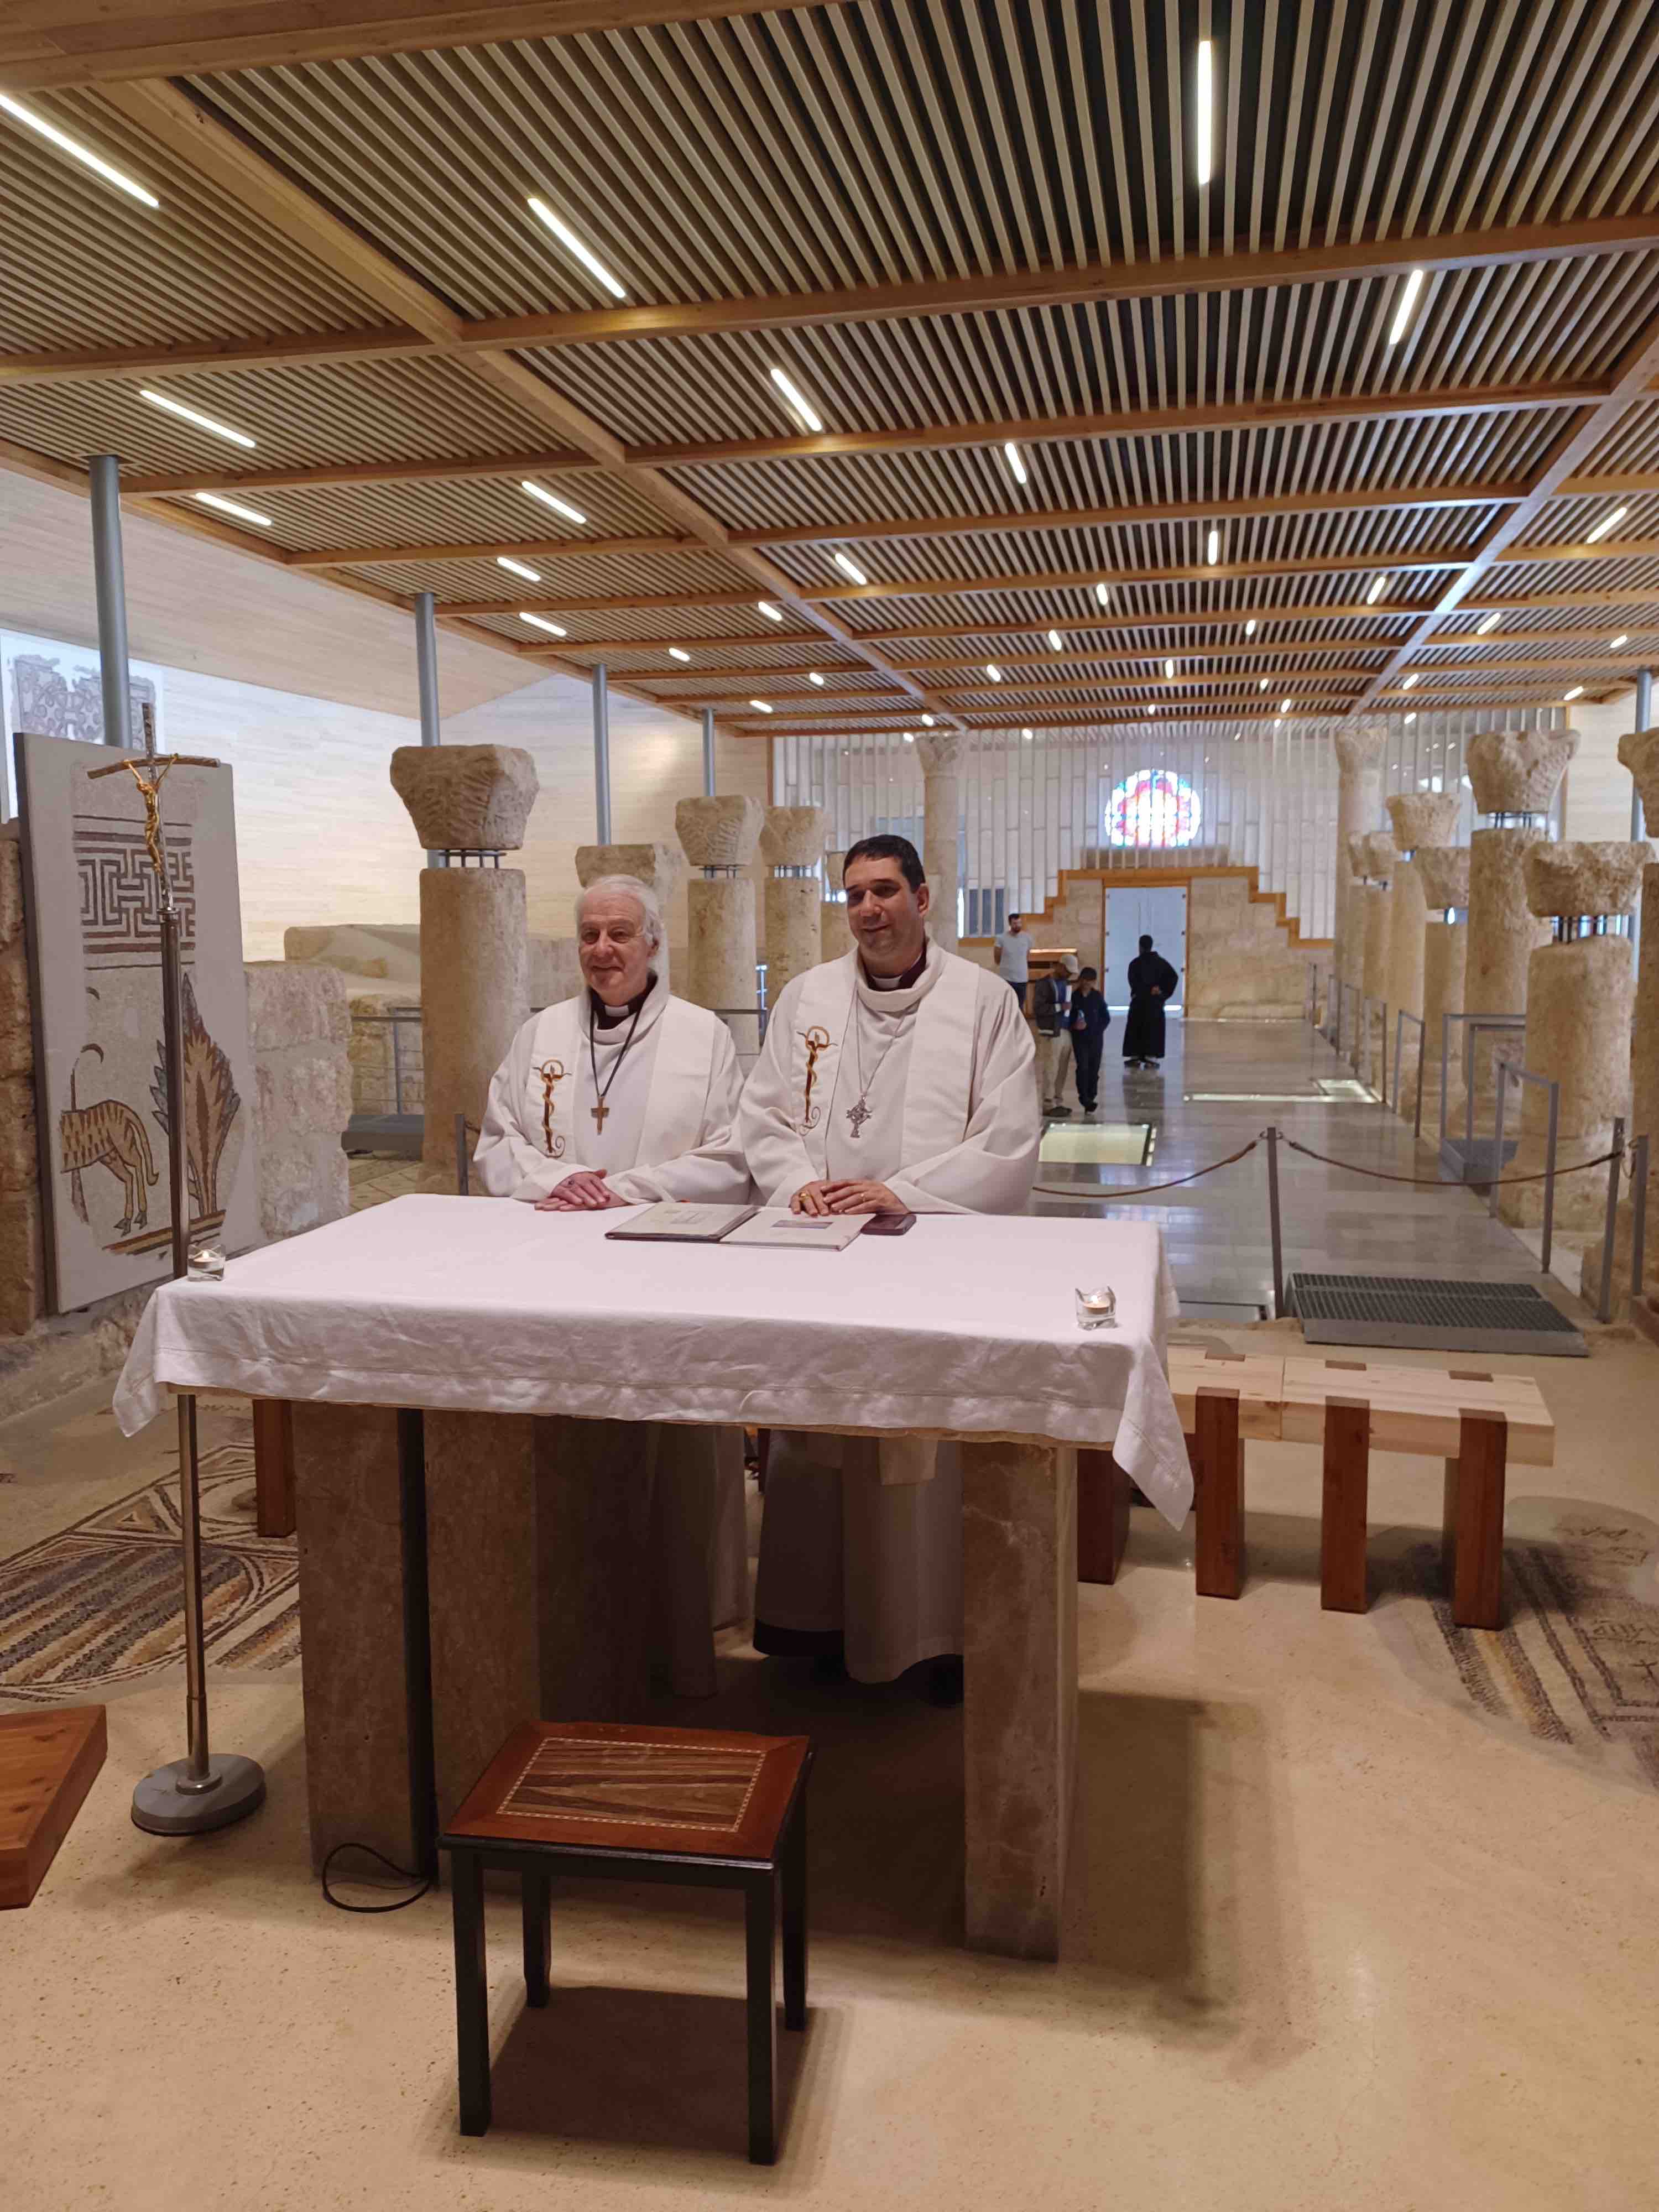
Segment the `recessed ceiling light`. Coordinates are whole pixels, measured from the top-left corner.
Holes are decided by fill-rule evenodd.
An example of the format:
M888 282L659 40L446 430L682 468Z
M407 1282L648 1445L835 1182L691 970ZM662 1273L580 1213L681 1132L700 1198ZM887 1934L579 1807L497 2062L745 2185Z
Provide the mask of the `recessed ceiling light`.
M935 718L930 714L924 714L921 719L925 726L931 727L934 726Z
M1258 626L1255 619L1252 618L1247 621L1244 629L1244 635L1248 637L1254 635Z
M1493 610L1485 616L1476 626L1475 635L1490 634L1498 625L1502 618L1502 610Z
M587 519L585 514L570 503L530 480L521 480L521 488L525 493L545 506L578 525L585 524Z
M0 92L0 108L107 182L152 210L159 208L160 202L155 195L43 118L5 94Z
M791 410L806 430L813 434L821 434L824 428L823 420L787 372L780 367L773 366L769 372L770 380L783 396Z
M1061 635L1057 630L1051 629L1047 632L1047 641L1051 649L1057 652L1063 650L1063 641Z
M1389 344L1397 343L1404 335L1408 326L1424 282L1424 270L1416 267L1410 272L1401 296L1389 338Z
M914 743L914 732L907 731L902 733L904 743Z
M1413 672L1405 677L1402 683L1402 690L1407 690L1414 687L1420 678L1417 672Z
M1214 565L1218 562L1220 544L1220 535L1218 528L1212 527L1208 532L1206 543L1206 560L1208 564Z
M1268 689L1269 680L1266 676L1259 680L1258 690L1262 690Z
M528 565L506 556L496 556L496 562L505 569L532 583L539 583L542 580L541 574Z
M1379 574L1374 579L1366 594L1366 605L1374 605L1383 594L1387 587L1388 579L1386 574Z
M1150 702L1146 705L1145 711L1148 715L1155 714L1158 710L1156 702Z
M833 556L835 565L856 585L866 585L868 581L867 574L845 553L838 551Z
M1095 589L1095 594L1098 604L1103 607L1108 606L1110 601L1109 586L1105 581L1097 581Z
M773 603L765 599L757 601L758 611L767 618L775 623L781 623L783 618L781 610Z
M167 395L146 387L141 387L141 396L151 404L245 449L253 449L257 442L254 438Z
M1281 714L1289 711L1292 702L1291 697L1287 696L1281 701L1280 707Z
M582 265L617 299L627 298L626 289L572 228L540 198L532 195L527 204L537 217Z
M1620 506L1609 513L1594 527L1586 532L1584 542L1595 542L1604 537L1626 516L1629 511L1627 506Z
M1195 96L1195 174L1198 185L1207 185L1212 176L1213 121L1212 52L1211 40L1200 40L1197 45Z
M564 628L546 618L526 611L520 611L520 619L553 635L563 637L568 634Z
M1165 678L1173 678L1176 672L1174 659L1166 659L1164 664Z
M750 702L750 705L761 713L769 714L773 712L773 708L766 701L757 698L752 698Z
M238 519L261 527L270 527L273 524L273 517L212 492L199 491L191 495L199 502Z
M1622 633L1610 640L1608 649L1616 651L1628 643L1628 634Z
M808 673L808 681L816 687L823 688L826 679L821 672L811 670Z
M1404 721L1407 725L1413 723L1417 718L1415 712L1407 714L1404 718Z
M1033 738L1033 731L1031 727L1026 726L1022 728L1022 737L1026 741L1031 741Z
M1023 485L1028 482L1028 473L1018 445L1012 441L1005 442L1004 448L1005 458L1016 482Z
M669 647L668 651L669 656L683 663L687 663L692 659L689 652L677 647Z
M987 663L985 673L992 682L1000 682L1002 680L1000 669L994 663Z
M1567 690L1564 695L1564 701L1570 702L1583 695L1584 686L1577 685Z

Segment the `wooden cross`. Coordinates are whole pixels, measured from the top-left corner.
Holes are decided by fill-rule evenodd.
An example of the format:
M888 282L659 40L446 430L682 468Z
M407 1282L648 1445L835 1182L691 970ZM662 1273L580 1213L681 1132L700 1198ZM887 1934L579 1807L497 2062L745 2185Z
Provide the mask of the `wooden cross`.
M599 1128L602 1132L610 1110L602 1097L590 1109L592 1115Z

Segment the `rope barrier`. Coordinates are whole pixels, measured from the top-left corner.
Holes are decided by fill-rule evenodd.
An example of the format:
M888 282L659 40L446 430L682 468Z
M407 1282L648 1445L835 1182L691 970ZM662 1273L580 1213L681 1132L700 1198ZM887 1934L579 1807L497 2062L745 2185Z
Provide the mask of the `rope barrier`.
M1460 1187L1438 1177L1425 1178L1401 1175L1338 1160L1297 1142L1280 1130L1280 1141L1289 1149L1341 1170L1396 1182L1443 1189ZM1556 1178L1587 1169L1605 1165L1622 1155L1611 1151L1606 1154L1567 1166L1557 1166L1553 1171ZM1491 1188L1495 1179L1499 1188L1548 1180L1550 1170L1534 1174L1486 1180L1481 1188Z
M1096 1187L1033 1185L1033 1189L1042 1194L1078 1199L1092 1204L1105 1197L1115 1200L1152 1194L1190 1183L1237 1161L1258 1149L1261 1139L1256 1138L1236 1152L1183 1176L1154 1185L1126 1188L1104 1184Z

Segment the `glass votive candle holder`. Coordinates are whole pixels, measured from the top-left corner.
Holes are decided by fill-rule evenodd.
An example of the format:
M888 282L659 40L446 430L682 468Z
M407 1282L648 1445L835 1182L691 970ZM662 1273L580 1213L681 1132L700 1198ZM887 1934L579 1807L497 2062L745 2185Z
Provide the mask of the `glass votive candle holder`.
M222 1249L214 1245L204 1243L192 1248L189 1253L187 1265L187 1279L192 1281L218 1281L222 1279L225 1269L225 1255Z
M1108 1285L1094 1288L1077 1288L1074 1291L1077 1322L1080 1328L1090 1329L1116 1326L1115 1292Z

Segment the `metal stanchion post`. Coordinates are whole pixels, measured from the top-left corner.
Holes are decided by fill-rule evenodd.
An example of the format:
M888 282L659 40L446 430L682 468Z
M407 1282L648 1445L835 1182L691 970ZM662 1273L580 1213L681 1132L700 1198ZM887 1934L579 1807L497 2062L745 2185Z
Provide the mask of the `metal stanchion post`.
M1547 1276L1551 1267L1559 1109L1559 1083L1553 1080L1549 1085L1540 1259L1541 1271Z
M1645 1271L1645 1223L1648 1181L1649 1136L1644 1133L1635 1139L1632 1159L1631 1179L1632 1212L1630 1290L1630 1300L1633 1308L1643 1297Z
M1273 1293L1273 1318L1283 1317L1284 1300L1282 1238L1278 1164L1279 1132L1276 1125L1269 1125L1266 1131L1267 1153Z
M1443 1013L1440 1061L1439 1143L1443 1149L1447 1139L1449 1121L1448 1105L1451 1016Z
M1413 1123L1414 1141L1420 1142L1425 1073L1427 1048L1426 1032L1419 1024L1419 1039Z
M1622 1116L1614 1118L1612 1153L1608 1166L1608 1183L1605 1217L1602 1260L1596 1318L1604 1324L1611 1321L1612 1285L1620 1170L1624 1146L1624 1121Z
M458 1195L465 1196L469 1194L469 1159L466 1139L467 1130L465 1112L457 1112L454 1120L454 1135Z
M1496 1089L1493 1167L1489 1198L1489 1216L1496 1218L1499 1200L1499 1188L1504 1158L1504 1143L1509 1069L1509 1062L1500 1057L1495 1063Z
M1403 1024L1407 1011L1402 1007L1396 1010L1394 1041L1394 1054L1395 1086L1389 1109L1397 1115L1399 1110L1399 1090L1403 1057Z

